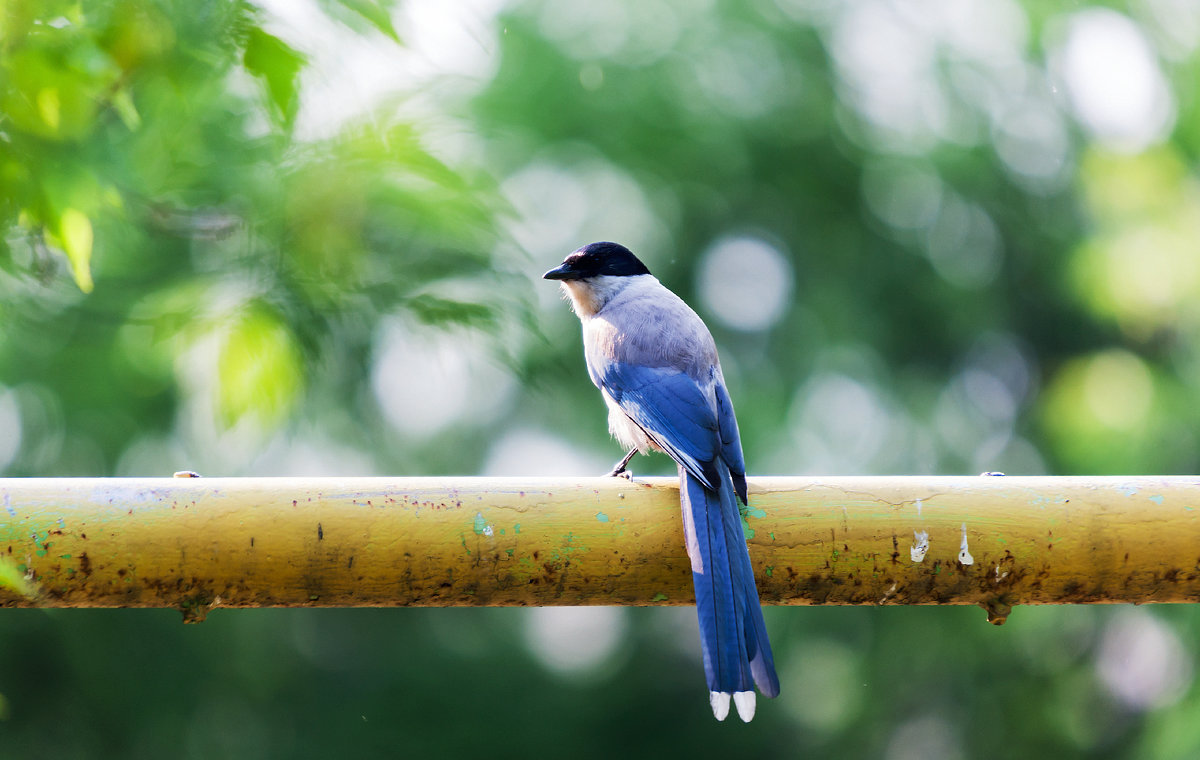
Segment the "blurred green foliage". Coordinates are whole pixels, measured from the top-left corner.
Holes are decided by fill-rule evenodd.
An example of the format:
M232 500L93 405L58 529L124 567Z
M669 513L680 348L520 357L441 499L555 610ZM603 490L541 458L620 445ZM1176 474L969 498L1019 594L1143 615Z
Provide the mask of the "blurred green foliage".
M5 5L0 172L3 282L2 381L21 397L21 417L50 416L51 425L22 425L22 447L8 467L9 474L81 474L119 470L118 459L139 439L168 433L191 411L215 439L250 417L253 430L268 435L298 419L321 417L323 403L363 395L374 323L380 314L408 312L422 323L496 324L498 304L461 288L452 293L437 290L449 277L495 278L487 263L500 236L496 213L502 205L493 185L477 170L447 167L424 147L418 125L382 113L351 124L327 139L298 141L292 133L305 57L262 26L262 12L245 2L168 3L133 1L91 4L18 1ZM354 1L344 8L392 35L385 6ZM258 439L216 466L226 468L262 442ZM329 413L370 418L371 413L342 407ZM60 271L64 258L77 288L68 287ZM359 443L383 432L363 430Z
M1200 11L1172 0L1097 3L883 0L391 3L386 0L316 0L300 3L7 0L0 9L0 461L6 476L221 474L599 474L621 453L606 439L605 410L582 367L577 322L539 274L576 246L601 238L625 242L707 318L721 349L752 473L1188 473L1197 470L1200 367L1200 201L1195 164L1200 145ZM1194 670L1200 614L1186 609L1019 609L997 630L975 609L768 609L784 690L748 727L711 722L702 690L690 610L400 610L219 612L186 629L167 611L6 611L0 615L0 756L74 757L613 754L945 758L1026 756L1176 758L1200 755ZM386 84L356 105L345 97L360 81ZM669 473L662 457L635 461L636 473Z

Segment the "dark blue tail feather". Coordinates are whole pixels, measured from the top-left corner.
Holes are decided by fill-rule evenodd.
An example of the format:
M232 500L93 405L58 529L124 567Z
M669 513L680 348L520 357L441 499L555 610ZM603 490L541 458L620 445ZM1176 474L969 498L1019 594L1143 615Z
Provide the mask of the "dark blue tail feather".
M681 501L688 550L692 563L703 656L709 691L730 693L753 690L755 683L765 696L773 697L778 694L779 686L757 592L730 472L723 462L718 461L720 490L712 492L680 466Z
M779 685L767 632L743 531L740 512L734 504L736 522L730 526L727 522L727 540L730 546L739 545L741 550L736 552L731 549L731 559L741 563L741 571L737 575L741 581L741 598L744 603L743 616L747 655L753 679L760 692L770 698L779 694Z

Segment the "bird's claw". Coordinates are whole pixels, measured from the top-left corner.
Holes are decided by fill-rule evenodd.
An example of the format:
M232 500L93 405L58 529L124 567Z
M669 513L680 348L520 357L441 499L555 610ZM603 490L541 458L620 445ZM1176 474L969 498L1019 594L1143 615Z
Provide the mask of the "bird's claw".
M638 449L634 448L629 451L614 467L606 476L611 477L622 477L628 480L632 481L632 473L628 472L627 466L632 457L637 453Z

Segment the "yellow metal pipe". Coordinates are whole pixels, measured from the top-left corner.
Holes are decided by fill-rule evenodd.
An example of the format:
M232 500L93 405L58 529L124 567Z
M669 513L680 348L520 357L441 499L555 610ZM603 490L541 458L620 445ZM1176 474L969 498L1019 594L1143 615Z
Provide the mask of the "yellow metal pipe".
M690 565L684 552L676 480L437 478L162 478L158 479L0 479L0 606L175 607L196 620L215 606L606 605L692 604ZM759 591L766 604L982 604L998 623L1015 603L1193 602L1200 596L1200 477L978 477L751 478L747 530Z

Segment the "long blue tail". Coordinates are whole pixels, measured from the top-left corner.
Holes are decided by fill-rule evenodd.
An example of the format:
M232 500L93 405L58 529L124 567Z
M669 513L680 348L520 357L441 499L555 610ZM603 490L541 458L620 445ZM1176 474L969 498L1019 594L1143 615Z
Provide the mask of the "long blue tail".
M720 489L714 493L680 466L681 502L688 552L691 559L704 665L710 692L727 695L753 691L755 684L766 697L778 696L779 685L753 574L733 485L728 468L719 460ZM714 712L723 717L714 703ZM726 712L729 697L724 696Z

